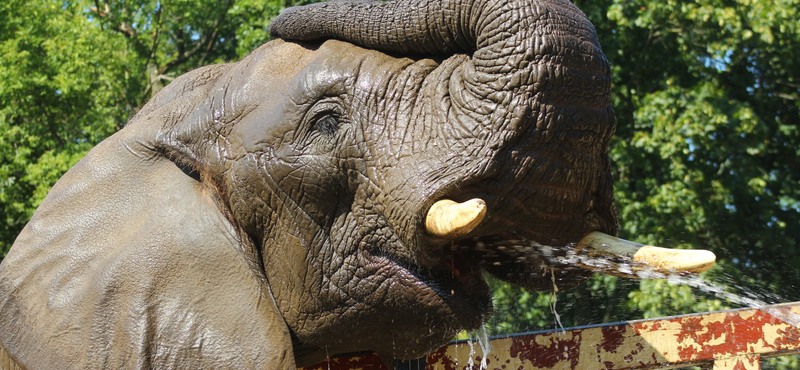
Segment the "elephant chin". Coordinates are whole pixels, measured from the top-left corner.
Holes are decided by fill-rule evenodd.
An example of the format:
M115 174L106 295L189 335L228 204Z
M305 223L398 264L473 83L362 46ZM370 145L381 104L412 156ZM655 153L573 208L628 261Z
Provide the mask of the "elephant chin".
M492 295L486 279L486 273L513 284L532 290L547 291L568 289L588 279L593 272L572 266L562 265L551 266L546 254L526 240L516 239L510 233L453 240L449 247L441 248L441 257L436 261L422 262L418 260L409 260L387 253L370 256L370 263L390 278L391 292L385 293L387 305L382 307L391 311L391 315L379 315L384 328L394 328L385 332L392 340L374 340L367 343L350 343L353 347L345 348L341 352L351 352L359 348L367 348L387 358L412 359L425 355L450 340L461 330L476 330L482 327L492 314ZM358 337L370 338L369 334L363 334ZM401 347L395 343L405 343ZM400 310L392 309L403 306Z
M356 318L348 316L356 310L346 310L333 321L318 323L295 333L300 341L295 343L297 366L307 366L323 360L328 354L355 353L367 350L372 351L387 359L409 360L421 357L450 341L460 330L474 330L480 328L488 319L492 311L491 293L480 266L470 261L459 258L443 259L441 265L428 267L389 253L365 253L365 261L379 282L371 281L364 283L372 288L368 299L375 299L373 308L356 313Z
M420 289L429 292L417 295L417 297L431 296L436 297L428 302L432 306L442 305L448 311L452 313L453 322L443 325L456 331L463 329L470 330L479 328L490 316L492 307L490 290L484 277L483 269L473 261L451 254L443 258L439 267L433 268L427 268L407 263L386 257L385 263L392 265L398 270L396 276L402 281L416 281Z
M492 315L492 295L486 279L487 272L505 281L528 289L539 290L567 289L586 280L593 272L571 266L550 266L546 254L526 240L521 239L509 233L494 235L462 238L449 243L449 247L441 248L441 256L435 261L422 262L418 259L407 259L393 254L389 251L381 253L368 253L368 264L381 275L389 278L380 285L392 288L377 293L381 298L381 310L387 310L372 317L359 319L379 321L384 329L378 338L372 333L360 331L356 326L351 329L358 334L352 336L346 347L328 347L338 353L351 352L368 349L386 358L411 359L425 355L450 340L461 330L478 330ZM299 359L298 363L313 363L321 359L315 357L309 360ZM322 337L329 337L337 333L326 333Z

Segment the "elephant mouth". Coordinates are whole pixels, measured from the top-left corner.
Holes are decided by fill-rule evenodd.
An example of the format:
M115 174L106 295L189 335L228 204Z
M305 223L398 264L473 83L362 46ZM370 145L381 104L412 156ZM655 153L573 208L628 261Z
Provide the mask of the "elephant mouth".
M478 328L488 318L492 307L490 290L484 276L483 270L479 264L463 255L445 253L438 266L428 267L387 254L377 256L375 262L394 270L392 274L396 281L406 282L400 284L408 284L415 285L415 290L419 289L426 292L449 308L449 312L453 315L460 328ZM430 298L417 298L428 303L429 305L436 306Z
M590 231L577 241L554 246L544 245L537 242L535 233L522 231L503 231L485 235L472 235L486 216L486 204L480 199L472 199L461 203L445 200L438 201L429 209L425 222L425 230L432 238L449 241L449 247L445 247L437 264L450 278L466 287L476 286L477 279L483 281L483 272L487 272L501 279L530 289L555 291L577 285L596 272L630 278L646 278L661 277L673 274L697 274L709 269L715 264L715 254L705 250L670 249L644 245L622 239L597 231Z
M598 232L592 231L576 242L553 246L542 245L536 241L540 234L533 232L478 229L487 213L479 199L462 203L449 201L431 208L428 214L442 219L422 226L428 242L421 243L433 249L433 255L407 255L390 248L365 248L369 270L380 277L376 290L390 307L404 307L385 318L391 322L424 322L422 333L416 332L415 337L430 335L430 338L420 339L417 350L395 354L391 348L374 348L403 358L425 352L461 329L477 329L487 321L492 310L491 293L485 276L486 272L500 279L529 289L543 291L564 290L584 281L595 272L638 278L653 276L642 273L649 272L690 274L705 271L713 265L715 256L708 251L670 250L633 243ZM445 334L428 328L445 328ZM598 257L604 260L603 264L593 263Z
M694 274L706 271L714 265L716 257L712 252L706 250L670 249L640 244L619 238L597 231L591 231L575 243L556 247L540 245L533 240L513 232L494 235L482 238L474 238L466 243L460 242L458 246L464 253L453 251L452 255L491 254L500 255L520 261L535 251L553 265L569 266L574 265L587 270L625 277L636 278L643 277L639 272L646 270L666 275L671 274ZM486 214L486 206L483 200L477 198L460 203L449 200L440 200L431 207L426 217L426 232L439 238L455 240L475 230L483 220ZM443 258L443 264L449 267L455 272L459 272L454 259ZM601 266L588 262L589 259L604 258L608 263ZM502 264L501 260L494 264Z

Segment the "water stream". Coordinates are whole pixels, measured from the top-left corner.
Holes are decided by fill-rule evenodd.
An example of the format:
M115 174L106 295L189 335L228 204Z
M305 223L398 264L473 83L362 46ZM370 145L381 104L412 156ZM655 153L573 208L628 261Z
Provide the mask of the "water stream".
M654 270L628 259L617 258L613 259L602 257L580 255L568 252L563 257L552 253L556 248L544 248L544 255L551 262L562 264L577 265L578 263L589 266L593 266L599 269L615 269L628 274L634 274L643 279L666 279L670 284L685 285L694 288L705 294L712 295L734 305L750 308L760 309L783 321L792 326L800 327L800 315L786 310L779 310L767 307L773 304L783 303L780 298L772 294L745 289L740 286L736 288L742 290L741 294L731 292L725 284L724 280L717 283L706 280L698 275L690 274L668 274ZM557 321L561 328L559 317L555 310L554 302L551 306Z
M749 292L750 297L728 291L724 286L705 280L698 276L683 276L675 274L666 275L650 271L651 272L643 272L644 276L651 274L655 276L644 278L653 279L657 278L665 279L669 282L675 284L687 285L708 294L711 294L730 303L750 308L756 308L768 313L774 317L796 327L800 327L800 315L790 311L775 309L767 306L776 303L782 303L779 301L767 302L761 299L752 297L760 295L753 292Z
M482 352L482 356L480 368L482 370L487 369L487 358L490 352L490 344L487 331L485 326L483 326L478 334L478 341L480 345Z
M470 337L467 342L470 347L469 358L465 369L474 369L475 364L473 359L475 356L475 342L477 341L481 350L481 361L479 367L480 370L484 370L488 369L488 365L487 358L490 352L490 345L488 332L485 326L483 326L480 331L474 333L470 333ZM458 364L456 360L456 368L458 368Z
M575 266L580 265L593 267L593 270L618 271L628 275L635 275L642 279L664 279L670 284L690 286L699 295L712 296L724 301L730 306L759 309L792 326L800 328L800 315L788 310L769 307L774 304L787 303L786 299L758 288L748 288L742 285L741 276L726 276L718 274L712 276L713 282L698 275L692 274L668 274L648 268L642 264L620 258L609 258L601 256L593 256L579 255L573 252L575 246L571 245L563 248L548 247L533 243L516 241L502 246L511 249L515 249L523 256L529 253L532 247L536 249L547 265ZM487 331L484 327L483 330L472 334L471 339L467 342L470 347L470 358L464 369L473 369L477 368L473 361L475 354L475 336L483 352L481 359L480 369L487 369L486 358L490 351ZM557 307L557 295L559 288L556 284L556 277L551 268L549 276L553 285L553 292L550 296L549 303L551 313L558 328L564 330ZM542 278L539 271L536 278Z

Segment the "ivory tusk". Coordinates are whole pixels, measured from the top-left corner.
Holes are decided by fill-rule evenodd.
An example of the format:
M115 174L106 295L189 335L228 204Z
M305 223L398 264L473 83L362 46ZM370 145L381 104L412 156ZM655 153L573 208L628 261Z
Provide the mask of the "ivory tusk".
M640 244L595 231L588 234L579 241L575 250L579 266L586 269L612 275L625 277L642 278L641 272L650 271L663 274L678 273L701 273L711 268L715 263L716 256L711 251L703 250L670 249ZM603 261L609 263L589 263L592 259L581 258L582 256L597 257L603 257Z
M428 211L425 222L426 231L434 236L447 239L453 239L467 234L472 231L481 223L485 216L486 212L486 203L481 199L475 198L462 203L457 203L448 199L439 200Z

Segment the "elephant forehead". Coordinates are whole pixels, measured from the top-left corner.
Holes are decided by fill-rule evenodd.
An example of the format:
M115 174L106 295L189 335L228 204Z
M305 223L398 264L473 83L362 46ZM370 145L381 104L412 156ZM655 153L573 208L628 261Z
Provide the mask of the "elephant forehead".
M295 76L290 94L296 103L312 102L322 97L348 94L354 97L365 94L375 95L375 88L385 87L386 83L396 76L405 68L415 62L411 58L393 57L382 52L363 48L349 43L336 40L327 40L317 48L308 64Z
M283 40L273 40L240 62L230 73L242 81L235 89L258 99L263 99L265 94L247 94L267 88L271 96L283 92L297 104L317 100L321 96L352 93L354 89L363 88L371 89L374 83L387 80L414 61L408 58L399 58L337 40L328 40L320 44L287 42Z
M232 148L239 148L247 152L263 147L266 141L293 141L298 130L302 130L303 117L315 103L327 97L340 97L340 103L347 106L346 113L357 120L364 115L370 116L379 104L375 100L387 94L391 81L404 72L408 66L418 62L412 59L394 57L381 52L362 48L349 43L336 40L328 40L321 44L296 43L276 40L264 45L251 56L239 62L229 73L230 79L220 87L220 92L225 95L211 103L217 106L224 106L234 117L227 121L236 120L235 134L228 137ZM424 63L428 72L436 63Z
M314 56L314 51L299 44L278 39L264 44L255 51L240 61L238 69L235 73L241 76L244 80L245 84L252 83L254 87L259 83L264 83L268 84L280 82L285 83L307 66Z
M214 110L223 109L231 113L240 114L243 109L252 111L254 107L270 109L284 103L288 99L290 103L301 104L314 101L320 96L345 93L349 90L342 85L343 81L356 76L363 59L378 53L356 47L347 43L336 41L330 41L321 45L290 42L278 39L268 42L246 57L233 65L217 84L215 93L211 94Z

